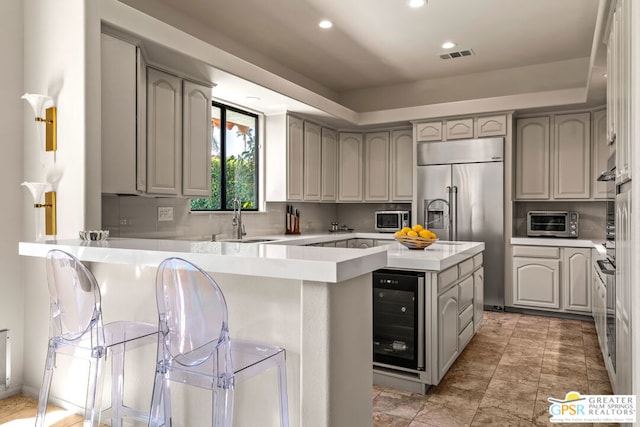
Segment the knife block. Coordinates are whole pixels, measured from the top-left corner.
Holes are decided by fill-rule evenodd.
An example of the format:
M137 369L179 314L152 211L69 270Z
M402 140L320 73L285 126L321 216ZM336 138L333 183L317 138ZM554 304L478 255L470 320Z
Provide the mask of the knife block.
M300 218L290 214L286 214L285 221L286 222L285 227L286 231L285 232L286 235L299 235L300 233L299 226Z

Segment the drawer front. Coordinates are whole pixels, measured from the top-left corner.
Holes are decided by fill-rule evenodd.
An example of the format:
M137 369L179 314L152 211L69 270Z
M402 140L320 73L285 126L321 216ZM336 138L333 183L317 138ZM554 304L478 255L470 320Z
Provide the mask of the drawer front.
M526 257L555 258L560 258L560 247L533 246L524 246L516 245L512 247L513 255L515 257L519 256Z
M464 310L472 304L473 298L474 289L473 284L473 276L471 276L459 283L459 297L458 306L460 312Z
M469 324L459 335L458 342L458 346L459 352L461 352L471 339L473 336L473 323L469 323Z
M474 269L474 262L473 258L470 258L458 264L459 272L459 277L463 277L469 275Z
M438 274L438 294L445 290L458 279L458 267L454 266Z
M479 267L483 264L483 253L476 254L473 258L474 269L478 268Z
M473 305L471 305L461 313L459 315L459 321L458 325L459 329L458 330L462 331L470 324L468 323L472 323L473 317Z

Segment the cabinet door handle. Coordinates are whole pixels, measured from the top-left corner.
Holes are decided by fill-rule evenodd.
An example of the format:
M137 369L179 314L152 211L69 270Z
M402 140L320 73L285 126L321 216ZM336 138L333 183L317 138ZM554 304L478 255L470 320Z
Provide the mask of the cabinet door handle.
M611 134L611 136L609 140L609 144L611 144L615 143L617 138L616 134L612 129Z

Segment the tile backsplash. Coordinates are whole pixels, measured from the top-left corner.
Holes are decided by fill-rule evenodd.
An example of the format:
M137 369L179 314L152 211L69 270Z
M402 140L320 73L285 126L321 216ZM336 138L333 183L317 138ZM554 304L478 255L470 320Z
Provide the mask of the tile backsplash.
M102 198L102 214L103 228L110 230L110 235L115 237L166 238L209 240L214 235L219 239L234 237L231 212L190 212L188 199L176 198L156 198L137 196L121 196L104 194ZM331 222L337 221L341 226L346 225L358 232L374 232L374 212L378 210L410 210L410 204L381 204L359 203L347 204L325 203L304 203L290 203L300 211L300 230L302 234L327 232L331 226ZM243 211L242 216L247 236L270 235L284 234L285 226L286 203L266 203L266 212Z
M514 211L513 232L515 237L526 237L526 228L527 212L533 210L572 211L577 211L579 214L579 234L578 238L583 239L600 240L604 240L605 236L605 221L606 201L585 201L583 202L516 202L514 205Z
M176 198L157 198L134 196L102 195L102 212L103 228L110 230L111 236L117 237L176 238L208 240L215 234L217 239L234 237L231 221L232 212L190 213L188 199ZM303 203L290 203L301 212L300 230L302 234L327 232L334 221L352 228L357 232L375 232L374 212L380 210L410 210L410 204L374 203ZM584 202L514 202L513 234L518 237L526 237L526 218L528 210L563 210L576 211L580 213L579 238L588 239L604 239L605 221L604 215L606 206L605 201L586 201ZM266 203L266 212L243 212L242 216L247 236L270 235L284 234L285 224L286 203ZM167 209L158 208L172 208L172 220L167 220ZM159 221L159 212L164 219Z

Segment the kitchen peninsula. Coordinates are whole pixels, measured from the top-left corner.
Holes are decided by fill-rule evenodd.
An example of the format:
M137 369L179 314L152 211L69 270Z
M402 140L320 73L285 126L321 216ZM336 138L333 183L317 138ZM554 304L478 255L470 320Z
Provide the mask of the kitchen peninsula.
M306 246L315 243L336 240L336 236L319 235L262 243L215 242L113 238L103 242L85 242L78 240L56 240L39 243L21 242L19 252L23 256L44 257L51 248L64 250L89 263L101 287L105 321L126 319L156 323L157 319L155 303L155 269L163 259L173 256L184 258L210 272L222 288L229 306L231 338L252 339L286 347L290 420L291 426L370 426L372 414L371 390L372 380L372 271L385 267L451 271L451 267L477 260L484 248L483 243L438 242L426 251L411 251L390 240L384 245L363 249ZM268 373L239 384L236 390L236 425L278 425L275 374ZM182 425L203 425L206 413L191 409L194 401L206 406L209 400L184 389L184 400ZM136 382L152 381L153 371L143 378ZM140 391L148 391L148 384L139 384ZM140 405L145 406L147 397L140 397ZM353 238L371 236L354 234Z

